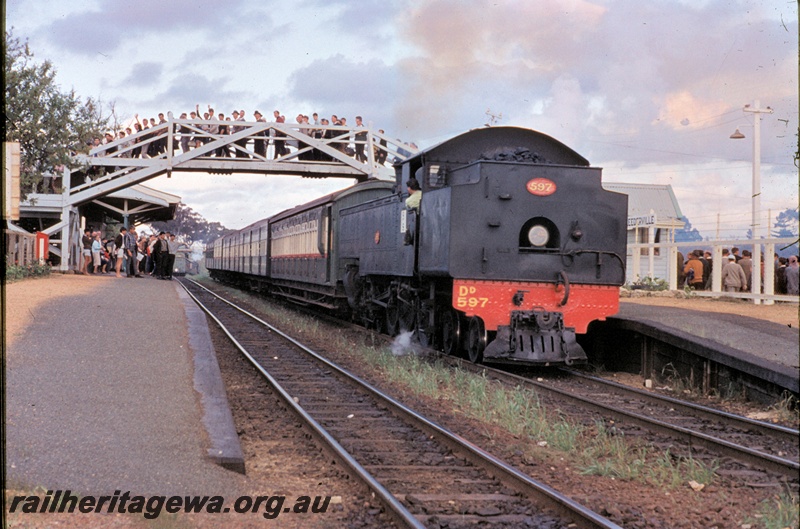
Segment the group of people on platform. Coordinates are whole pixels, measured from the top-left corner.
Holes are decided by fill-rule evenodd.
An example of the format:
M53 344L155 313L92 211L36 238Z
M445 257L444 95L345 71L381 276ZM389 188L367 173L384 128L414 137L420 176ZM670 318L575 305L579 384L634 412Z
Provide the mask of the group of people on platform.
M726 248L722 250L722 286L725 292L752 292L752 253L735 247L730 250ZM711 281L713 266L711 251L695 250L689 253L686 261L680 253L678 254L680 277L680 283L697 290L711 290ZM800 294L800 280L798 276L800 269L797 256L780 257L775 253L774 258L774 294L783 294L796 295ZM761 270L763 286L763 259Z
M171 280L176 255L180 245L173 234L161 231L158 235L152 234L138 236L134 227L129 230L123 227L114 239L103 239L100 232L96 232L89 228L85 229L82 239L83 260L80 274L108 274L114 272L118 278L123 277L122 272L127 278L150 276L163 280Z
M369 161L365 150L367 146L367 130L359 131L364 126L362 116L356 116L354 130L348 131L314 128L322 126L348 126L347 119L333 114L330 119L320 118L316 112L310 117L299 113L295 119L302 133L319 140L338 140L329 142L329 146L363 163ZM245 110L234 110L230 117L221 112L217 114L211 106L202 114L197 104L195 110L189 113L182 113L179 119L201 121L217 120L226 124L211 124L199 123L195 126L178 125L173 144L173 150L179 149L185 153L211 142L213 136L236 134L246 128L236 122L246 122ZM289 153L289 146L301 151L306 146L295 139L286 139L285 133L272 129L254 137L247 137L209 152L207 156L246 158L254 157L246 146L252 141L252 153L263 158L268 158L268 147L272 147L272 158L277 159ZM121 157L141 158L146 157L154 158L164 154L168 148L168 136L160 129L123 142L119 148ZM140 120L136 113L134 125L116 133L106 132L104 140L94 138L93 147L125 139L145 130L154 129L167 123L164 113L159 113L157 118ZM379 165L383 165L387 158L387 141L382 138L373 147L373 160ZM330 161L332 156L317 149L312 149L297 155L300 160ZM286 123L286 118L276 109L273 113L273 123ZM257 110L253 112L254 122L267 122L264 116ZM117 151L117 146L106 150L107 155Z

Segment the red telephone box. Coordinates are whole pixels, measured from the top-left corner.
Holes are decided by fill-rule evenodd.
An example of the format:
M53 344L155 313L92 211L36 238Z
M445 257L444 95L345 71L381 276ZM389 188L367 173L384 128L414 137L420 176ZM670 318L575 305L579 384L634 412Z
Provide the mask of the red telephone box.
M49 255L49 235L45 233L41 232L37 232L35 242L35 255L36 259L38 259L40 263L44 263L47 259Z

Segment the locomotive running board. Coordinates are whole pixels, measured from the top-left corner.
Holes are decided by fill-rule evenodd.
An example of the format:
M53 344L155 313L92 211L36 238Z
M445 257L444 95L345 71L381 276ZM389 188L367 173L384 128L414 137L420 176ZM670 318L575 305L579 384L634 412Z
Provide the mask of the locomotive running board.
M564 363L568 365L587 362L587 356L582 347L577 343L574 328L564 328L562 313L539 310L530 311L512 311L510 326L498 326L496 338L485 349L483 354L485 361L507 361L548 365Z

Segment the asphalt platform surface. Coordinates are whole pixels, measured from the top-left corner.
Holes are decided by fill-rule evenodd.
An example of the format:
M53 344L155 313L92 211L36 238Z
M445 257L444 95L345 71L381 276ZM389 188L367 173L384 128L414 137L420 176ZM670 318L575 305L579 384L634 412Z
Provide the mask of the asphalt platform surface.
M138 494L191 495L238 494L245 486L245 477L218 464L235 467L241 453L214 355L210 360L206 319L190 313L199 310L186 298L176 281L159 281L152 278L86 278L97 283L91 293L57 298L31 318L31 324L6 353L6 475L8 486L69 490L79 494L110 494L119 489ZM204 355L196 356L196 349L205 349Z
M699 345L713 356L725 363L739 367L747 364L759 369L780 374L782 379L790 379L786 386L796 392L800 373L800 331L796 328L768 321L732 314L707 312L688 309L643 304L621 303L619 313L609 319L655 328L683 338Z

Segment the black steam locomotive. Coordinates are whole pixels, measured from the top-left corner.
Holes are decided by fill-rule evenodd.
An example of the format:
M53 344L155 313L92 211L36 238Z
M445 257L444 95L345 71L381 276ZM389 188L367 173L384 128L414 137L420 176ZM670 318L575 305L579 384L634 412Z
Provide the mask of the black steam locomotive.
M562 143L536 131L513 127L493 127L470 131L423 151L396 166L395 182L370 180L265 219L214 242L206 263L213 278L303 303L347 312L364 324L393 334L412 329L422 344L437 346L450 354L466 353L470 360L543 364L586 362L586 356L574 334L585 333L589 323L618 312L618 288L625 280L627 196L601 188L601 171ZM413 177L420 183L422 196L419 208L406 208L407 182Z

